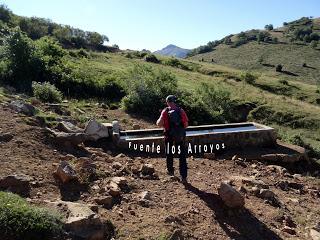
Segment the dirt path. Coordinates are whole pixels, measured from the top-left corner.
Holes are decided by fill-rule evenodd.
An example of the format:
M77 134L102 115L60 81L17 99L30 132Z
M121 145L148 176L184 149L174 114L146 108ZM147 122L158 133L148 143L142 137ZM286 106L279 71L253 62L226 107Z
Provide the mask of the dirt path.
M319 195L320 185L319 178L296 175L292 172L285 174L271 170L264 164L257 161L246 162L242 167L231 160L211 160L199 158L188 158L189 176L190 184L185 186L178 181L166 175L165 158L148 158L132 157L124 155L116 156L114 152L103 153L100 148L86 147L87 159L91 157L93 153L101 156L93 158L99 175L98 179L89 183L89 189L78 189L72 200L88 203L94 203L94 196L100 196L99 187L105 181L120 174L111 167L115 161L127 168L139 168L142 164L151 163L154 167L159 178L155 180L143 179L129 172L121 175L127 178L130 189L128 193L123 193L121 201L110 209L99 207L99 213L103 218L110 219L115 226L117 231L115 239L163 239L175 231L187 239L308 239L308 228L313 226L320 221ZM0 143L0 158L1 164L0 177L12 174L25 174L34 178L30 199L49 200L55 200L63 198L65 189L61 189L51 174L56 170L57 166L67 153L56 148L49 140L42 127L27 125L27 117L19 115L0 105L0 132L10 133L14 136L10 142ZM274 207L265 200L245 192L245 209L237 211L226 208L217 194L217 190L221 182L237 176L250 177L264 181L283 204L282 208ZM304 189L290 188L284 191L276 185L281 181L286 181L300 184ZM282 229L288 224L285 219L288 215L296 225L294 234L285 233ZM138 195L144 191L149 191L150 199L146 205L140 201ZM84 159L75 157L72 163L76 163ZM178 169L178 161L175 161L175 168ZM67 189L69 195L73 190ZM235 188L241 187L235 183Z

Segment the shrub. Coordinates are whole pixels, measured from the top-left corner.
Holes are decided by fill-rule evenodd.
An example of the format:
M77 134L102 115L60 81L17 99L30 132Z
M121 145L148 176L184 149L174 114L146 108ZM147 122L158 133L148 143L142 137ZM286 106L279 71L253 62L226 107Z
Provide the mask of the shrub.
M204 111L205 113L209 113L209 117L207 121L209 120L218 123L222 123L228 121L229 114L229 110L232 104L232 102L230 98L231 94L228 90L220 86L213 85L209 85L204 83L202 83L195 93L194 99L198 99L194 102L191 103L185 102L192 105L196 103L196 105L200 111Z
M189 71L193 69L181 61L176 58L170 58L166 60L165 59L164 64L167 65L178 68Z
M32 87L34 96L38 99L44 102L55 103L61 102L62 100L62 93L53 85L48 82L40 83L36 82L32 82Z
M0 192L0 223L1 239L5 240L14 239L34 240L51 239L54 237L58 238L62 232L62 225L61 218L57 215L53 213L48 210L33 206L29 204L22 198L15 194L11 193L4 192Z
M271 31L269 30L273 30L273 25L271 24L267 24L269 25L265 25L265 29Z
M251 73L249 72L242 72L240 76L240 79L250 84L254 84L257 77Z
M288 81L284 79L279 80L279 84L280 83L284 85L289 85Z
M282 70L283 66L281 64L277 64L276 67L276 72L282 72Z
M311 41L310 45L313 49L317 48L318 43L319 42L314 40L312 41Z
M153 54L148 54L144 57L145 61L155 63L160 63L160 60Z
M136 113L154 118L158 117L159 109L164 106L165 101L164 100L167 95L172 94L177 94L177 80L175 76L170 73L159 70L154 70L151 66L137 65L128 71L126 79L124 79L124 83L127 94L122 100L122 105L126 111Z

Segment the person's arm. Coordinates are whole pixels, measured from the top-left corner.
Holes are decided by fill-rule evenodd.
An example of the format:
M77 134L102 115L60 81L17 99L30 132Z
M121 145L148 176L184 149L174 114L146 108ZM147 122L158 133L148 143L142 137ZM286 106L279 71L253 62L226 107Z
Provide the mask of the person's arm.
M185 129L186 128L188 127L188 121L189 121L187 116L184 110L182 108L181 113L182 121Z
M160 117L159 118L156 122L156 125L160 127L163 127L164 125L164 118L163 120L164 116L163 118L164 114L164 109L161 113Z

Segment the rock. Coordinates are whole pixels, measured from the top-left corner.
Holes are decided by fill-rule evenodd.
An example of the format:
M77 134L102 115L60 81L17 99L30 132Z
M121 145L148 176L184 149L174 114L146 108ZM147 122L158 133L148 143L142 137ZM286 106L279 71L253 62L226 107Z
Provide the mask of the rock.
M225 204L226 205L229 207L234 208L239 208L243 207L245 203L244 198L239 192L230 185L226 183L222 182L218 190L219 195Z
M75 171L68 162L64 161L62 161L54 174L58 177L58 179L62 181L62 183L66 183L72 180L76 180L77 179L77 175Z
M57 129L60 131L68 133L80 133L84 131L84 130L80 128L69 122L63 121L61 122L59 122L57 126Z
M292 228L296 228L297 227L295 223L290 216L286 215L285 217L284 215L284 218L283 223L286 224L284 225Z
M215 156L216 158L215 153L204 153L203 157L210 160L215 160Z
M271 190L267 189L260 189L259 196L260 197L264 199L271 200L273 200L275 197L274 191L273 193Z
M30 104L28 104L20 100L16 100L9 103L8 107L19 113L22 113L28 116L34 116L36 111L35 107L34 107Z
M87 135L83 133L70 133L58 132L53 130L49 128L46 128L47 131L52 134L55 138L56 139L54 139L57 144L65 146L65 147L76 146L82 143L88 139Z
M169 215L164 219L165 224L166 223L177 223L181 225L184 225L183 221L177 216Z
M183 233L181 229L175 229L171 236L170 235L169 240L183 240L185 239L183 235Z
M114 182L110 182L108 186L106 187L108 187L108 191L111 196L115 197L119 197L121 194L121 188Z
M133 124L133 129L136 130L141 129L141 126L138 124Z
M147 200L151 200L151 195L149 191L145 191L141 192L138 196L141 198L139 199Z
M141 167L140 171L143 175L147 175L152 176L155 172L155 170L152 164L143 164Z
M123 167L121 163L117 162L113 162L112 167L114 169L118 170L122 168Z
M47 202L47 205L54 208L64 216L65 229L69 232L72 237L76 239L84 239L101 240L106 238L107 230L104 225L100 218L100 216L93 211L91 209L88 205L77 203L71 202L60 201L56 202Z
M268 189L269 187L266 183L261 180L258 180L251 177L235 176L231 178L233 182L234 181L240 181L244 184L248 185L249 186L255 186L259 188L261 188Z
M317 230L313 228L311 228L309 234L312 240L320 240L320 231Z
M126 157L126 155L122 153L121 153L114 157L115 159L124 158Z
M28 176L24 175L10 175L0 179L0 189L3 190L9 191L20 195L24 197L29 197L30 195L31 188L30 183L32 179Z
M275 165L269 165L268 164L267 169L273 171L273 172L277 172L282 175L285 175L283 174L287 173L287 169L281 166Z
M109 137L109 132L108 127L107 127L102 124L98 122L94 119L92 119L86 124L84 132L87 134L89 140L96 141L101 138L105 138Z
M302 156L299 154L266 154L261 156L261 157L263 160L267 160L276 162L278 161L282 162L291 163L296 162L300 160Z
M0 142L8 142L12 140L14 136L12 134L8 133L0 133Z
M76 158L75 157L75 156L71 154L67 154L67 155L61 157L62 160L65 161L70 161Z
M231 160L234 161L238 159L238 155L234 155Z
M102 196L98 197L94 199L96 203L100 205L104 205L104 207L108 208L112 208L113 204L113 197L111 196Z
M128 183L127 179L124 177L114 177L111 179L111 183L112 182L116 184L122 189L127 187Z
M291 235L296 235L296 233L295 229L291 228L287 226L284 226L282 229L282 231Z

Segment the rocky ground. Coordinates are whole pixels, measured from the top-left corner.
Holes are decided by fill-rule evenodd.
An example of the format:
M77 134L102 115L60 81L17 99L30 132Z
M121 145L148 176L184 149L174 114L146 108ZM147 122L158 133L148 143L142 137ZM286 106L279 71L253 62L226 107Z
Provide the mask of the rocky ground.
M0 159L1 163L0 176L0 187L19 192L34 204L70 207L69 215L72 210L68 202L80 203L79 207L91 209L85 213L99 219L96 225L109 220L115 228L114 234L109 228L109 238L120 239L318 239L320 218L320 188L319 171L295 171L294 166L278 166L273 163L242 159L237 157L226 159L218 156L213 159L188 157L188 184L182 184L179 179L178 168L178 161L175 162L176 176L166 176L165 159L160 157L140 157L132 156L128 153L118 153L107 140L96 144L80 144L78 148L66 148L55 144L39 120L16 112L3 103L0 107ZM25 183L18 190L5 184L8 175L23 175L16 182ZM221 182L227 183L227 190L232 196L221 199ZM146 121L134 119L123 125L139 124L144 127L148 126ZM105 110L110 116L121 117L121 110ZM230 204L239 204L240 208L229 208ZM97 234L95 239L104 239ZM76 212L80 210L76 207Z

